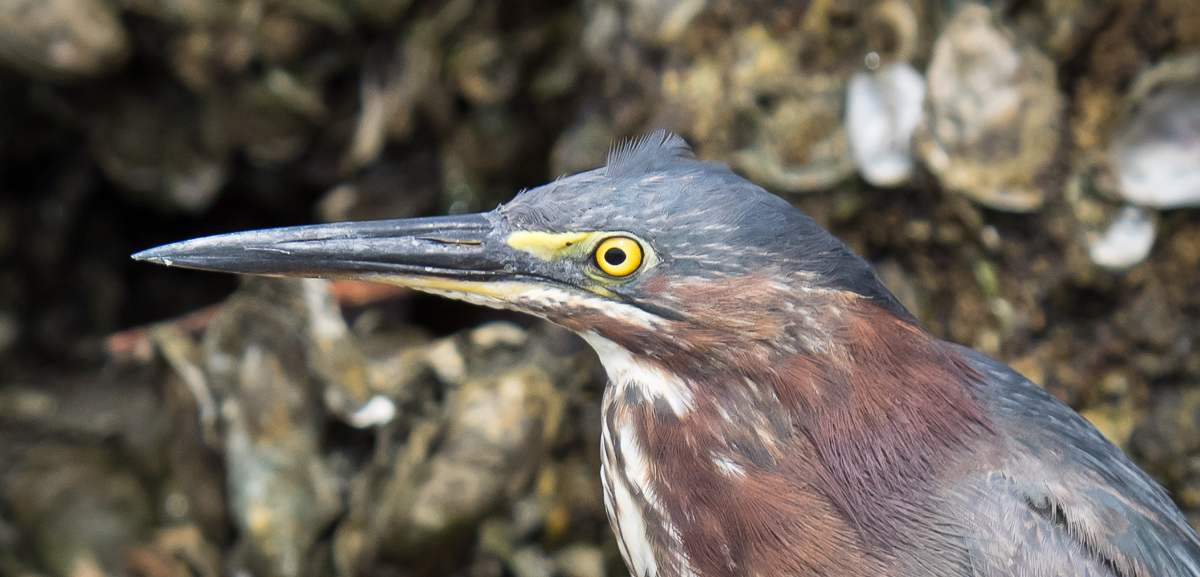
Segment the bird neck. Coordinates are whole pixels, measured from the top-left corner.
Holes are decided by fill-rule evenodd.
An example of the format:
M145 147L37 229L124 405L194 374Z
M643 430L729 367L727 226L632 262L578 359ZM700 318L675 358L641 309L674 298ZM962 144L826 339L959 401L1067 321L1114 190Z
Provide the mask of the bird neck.
M793 419L797 431L810 443L827 477L822 478L823 491L864 536L877 543L896 543L904 539L906 527L919 520L911 517L930 496L932 483L972 454L978 440L991 429L975 394L984 379L951 348L916 325L860 301L846 313L839 331L843 337L835 348L821 353L790 354L764 375Z
M627 328L618 343L592 332L588 338L608 370L611 383L606 395L605 415L647 445L643 451L663 481L658 493L665 503L678 499L681 514L687 503L711 502L713 494L686 494L739 483L738 479L759 479L745 490L764 492L752 498L773 499L770 478L780 478L779 483L800 483L815 497L794 513L819 532L838 535L820 515L832 515L844 522L849 539L870 542L884 552L900 545L932 510L931 495L936 481L967 457L989 426L973 394L983 379L948 346L914 324L872 304L867 298L840 300L836 312L791 326L775 322L772 339L765 333L717 331L696 326L664 326L631 339ZM738 531L737 524L754 523L727 512L725 531ZM817 324L823 337L802 334ZM670 483L669 478L689 479L689 483Z

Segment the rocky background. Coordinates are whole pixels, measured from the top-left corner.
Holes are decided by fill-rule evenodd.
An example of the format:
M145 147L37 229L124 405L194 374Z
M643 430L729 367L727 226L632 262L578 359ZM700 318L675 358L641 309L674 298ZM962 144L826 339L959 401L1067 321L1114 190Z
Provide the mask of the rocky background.
M483 210L554 177L601 165L614 140L663 126L683 134L703 158L718 159L797 204L875 263L885 281L934 333L1005 360L1088 417L1165 484L1197 524L1200 520L1200 4L1192 0L1000 0L984 5L952 0L574 0L0 0L0 575L25 577L420 576L607 577L625 574L603 516L598 479L598 400L603 383L591 350L553 326L376 285L244 279L135 264L126 255L164 242L253 227Z

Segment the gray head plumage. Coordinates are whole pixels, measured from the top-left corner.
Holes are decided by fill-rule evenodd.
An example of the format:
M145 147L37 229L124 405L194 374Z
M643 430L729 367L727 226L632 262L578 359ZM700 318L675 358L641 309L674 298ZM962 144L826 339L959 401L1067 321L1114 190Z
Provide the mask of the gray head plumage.
M696 160L688 144L679 136L661 130L613 147L605 167L560 179L524 192L497 211L516 228L557 232L588 230L622 230L634 233L651 242L664 258L669 274L725 279L768 268L805 273L812 282L870 297L884 307L906 318L910 315L882 285L870 265L792 204L735 174L724 163Z

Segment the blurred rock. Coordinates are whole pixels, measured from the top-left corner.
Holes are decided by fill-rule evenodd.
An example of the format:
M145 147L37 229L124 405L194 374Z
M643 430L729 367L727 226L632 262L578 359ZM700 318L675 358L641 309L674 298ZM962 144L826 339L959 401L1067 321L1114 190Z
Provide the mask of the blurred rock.
M856 73L850 82L847 93L846 120L851 154L859 171L870 184L883 187L895 186L909 179L913 168L911 140L924 112L925 87L924 78L909 64L901 63L880 67L876 61L877 70Z
M376 26L385 26L393 24L404 11L412 4L412 0L353 0L352 4L357 6L358 10L365 15L370 23Z
M1139 207L1127 206L1119 211L1106 230L1101 234L1094 233L1088 237L1089 245L1089 254L1093 262L1102 267L1117 270L1126 269L1143 261L1149 253L1154 243L1156 233L1153 214Z
M1193 463L1200 454L1200 389L1186 388L1181 390L1165 390L1148 412L1142 425L1134 431L1131 441L1131 451L1147 469L1174 490L1183 492L1186 506L1195 507L1200 505L1200 472Z
M322 198L317 207L319 219L324 222L416 217L428 212L438 203L441 191L438 158L433 152L425 152L400 160L385 158L360 171L352 181L344 183L331 190Z
M14 523L27 538L48 571L56 577L82 577L89 574L120 575L125 567L125 556L130 549L148 539L153 518L147 491L137 473L123 466L118 455L103 447L60 443L44 443L18 454L6 456L6 466L3 471L4 498L12 510Z
M914 316L918 318L924 317L928 308L928 300L929 296L919 289L908 273L894 261L875 262L876 271L881 281Z
M562 550L554 558L557 572L567 577L602 577L606 574L603 554L598 548L585 545L573 545Z
M343 575L383 558L419 560L431 550L448 550L470 535L474 523L525 495L558 441L568 403L595 371L594 357L560 329L542 325L532 332L510 323L493 323L422 347L420 339L400 346L390 332L357 335L349 330L330 294L329 282L250 278L210 321L200 350L176 327L161 325L150 333L179 376L177 389L195 397L195 404L181 403L181 409L195 411L197 428L174 443L197 442L202 436L206 405L220 406L219 423L209 435L222 435L230 514L241 535L233 564L272 576L319 574L323 551L329 550ZM544 525L560 537L577 505L563 500L582 495L595 506L598 493L565 481L539 481L536 496L524 497L526 536ZM354 426L376 426L375 454L358 469L341 453L329 453L319 440L326 434L326 410ZM168 513L184 519L206 517L188 511L208 500L201 484L183 483L187 498L180 506L167 505ZM342 507L340 493L350 487L349 515L337 525L332 544L321 541ZM143 550L136 559L147 567L161 560L156 557L153 550ZM603 512L591 506L584 517L600 523ZM376 418L380 402L388 405L387 418ZM552 566L549 557L539 554L546 569ZM594 486L593 465L585 473Z
M857 169L866 181L876 186L889 187L898 185L910 179L913 168L912 140L915 131L923 119L926 89L924 76L909 63L919 47L921 28L914 5L902 0L882 0L873 4L866 12L864 25L868 52L864 56L865 71L854 72L847 89L845 119L851 154Z
M829 187L849 176L853 171L843 122L845 77L802 70L793 64L798 58L797 46L786 39L777 38L761 25L745 28L733 38L736 57L727 74L730 113L747 117L754 133L745 137L750 143L733 154L733 164L754 179L770 187L792 192L809 191Z
M553 178L577 173L603 166L615 139L611 123L601 114L592 111L584 113L583 117L561 134L555 144L551 158L551 171L548 177Z
M221 559L219 550L211 543L205 540L201 532L195 526L186 525L158 530L152 542L147 546L132 548L126 558L130 573L142 577L219 577L225 573L220 564Z
M413 130L413 115L419 99L436 81L437 51L432 44L441 39L429 36L435 33L418 31L393 45L381 44L373 48L365 62L359 90L361 102L355 132L350 146L342 160L342 170L350 170L367 165L378 157L388 137L403 138Z
M117 95L118 102L104 115L97 118L91 132L92 150L104 174L136 200L170 211L201 213L215 202L218 192L228 179L229 145L226 125L208 108L191 96L164 82L152 87L126 91Z
M927 73L928 99L925 121L919 134L921 157L946 188L962 193L988 207L1015 212L1029 212L1039 209L1045 201L1044 174L1057 154L1063 101L1058 91L1054 64L1037 50L1016 40L1011 31L997 24L990 9L970 3L962 7L937 39Z
M552 342L562 331L543 326L528 336L522 328L506 325L485 325L467 334L438 341L426 349L426 361L445 389L443 406L425 408L426 413L382 432L404 443L395 453L378 454L374 465L353 482L350 515L337 531L335 555L344 573L379 556L393 556L416 561L471 534L468 529L488 514L512 502L523 493L557 439L565 407L565 395L585 382L593 358L579 349L562 354Z
M310 89L299 84L282 72L272 70L260 78L252 78L225 93L215 95L208 103L219 117L219 121L210 123L209 127L224 127L224 133L233 138L235 144L254 165L269 170L294 162L308 152L313 135L313 126L324 117L324 105Z
M1045 51L1052 59L1060 60L1073 54L1088 34L1094 34L1097 16L1111 10L1120 3L1112 0L1079 0L1067 2L1047 2L1017 6L1013 3L1005 6L1014 12L1008 15L1009 19L1024 32L1023 36L1034 42Z
M662 46L678 40L688 25L705 7L705 0L634 0L628 3L629 10L626 21L634 37L652 46Z
M449 141L443 149L442 179L443 201L446 211L452 213L463 213L490 209L507 196L508 192L489 185L490 180L487 176L502 172L516 162L521 149L521 132L516 123L516 118L506 110L498 108L487 108L478 111L463 120L453 132Z
M1108 149L1120 194L1130 202L1155 208L1166 209L1200 205L1200 55L1193 55L1161 63L1140 75L1131 90L1128 119L1114 133Z
M780 191L801 192L828 188L850 177L853 171L843 119L847 81L865 53L866 35L862 24L845 30L838 7L816 3L808 13L785 6L760 10L738 10L727 4L703 5L700 12L692 14L698 5L682 2L673 4L678 20L661 20L657 41L674 38L674 21L686 26L684 33L663 48L668 55L660 68L642 39L644 22L622 21L599 5L585 28L585 49L606 73L606 84L611 87L609 108L615 131L619 135L646 123L677 129L691 137L700 156L725 160L764 186ZM633 94L657 77L657 93L641 100L624 98L627 90ZM688 42L686 38L724 38L719 42ZM777 25L783 22L797 23L791 26Z
M122 65L129 56L130 41L119 19L114 3L107 0L6 0L0 4L0 61L30 74L57 80L68 80L99 76L113 71Z
M923 56L921 52L929 49L927 44L932 41L932 26L922 20L929 16L926 12L937 8L920 0L878 0L854 7L864 12L863 33L865 37L866 50L864 57L869 69L872 68L872 52L876 55L879 64L884 66L912 62L915 57Z
M1080 414L1087 418L1110 442L1128 452L1130 438L1143 413L1135 407L1132 399L1128 374L1120 369L1109 372L1102 377L1100 387L1103 398L1098 404L1083 410Z
M243 543L247 570L273 577L297 577L320 574L320 557L314 557L314 545L342 509L339 481L319 446L323 416L318 385L310 376L305 358L308 340L310 318L309 287L322 281L251 279L226 304L207 331L204 344L208 373L215 390L221 391L220 408L225 428L225 455L230 509Z
M1151 209L1120 202L1107 171L1105 156L1096 150L1082 155L1077 161L1075 169L1067 180L1064 190L1064 198L1076 225L1076 235L1086 250L1091 261L1098 266L1112 270L1124 270L1140 263L1148 256L1155 242L1158 217Z
M507 47L501 38L493 36L469 36L457 48L456 52L450 56L449 63L451 67L450 73L457 79L459 89L465 98L477 104L486 105L496 104L510 99L515 93L518 87L519 72L516 67L516 60L503 52Z
M159 406L160 399L151 375L113 373L102 376L85 373L38 372L14 376L12 381L0 384L0 428L10 427L29 435L63 434L74 437L105 439L120 446L122 451L145 462L153 462L166 439L169 424L162 417Z
M231 527L227 496L226 471L222 445L214 429L205 428L201 421L206 415L198 407L188 387L178 378L173 375L168 378L163 410L174 427L166 448L168 478L159 490L163 524L186 525L202 532L205 541L221 545L229 543Z
M396 409L391 399L384 395L376 394L377 388L372 386L367 360L350 331L332 294L330 281L316 279L303 279L302 287L308 322L308 363L313 372L324 381L324 401L327 408L353 427L362 428L387 424L395 415Z

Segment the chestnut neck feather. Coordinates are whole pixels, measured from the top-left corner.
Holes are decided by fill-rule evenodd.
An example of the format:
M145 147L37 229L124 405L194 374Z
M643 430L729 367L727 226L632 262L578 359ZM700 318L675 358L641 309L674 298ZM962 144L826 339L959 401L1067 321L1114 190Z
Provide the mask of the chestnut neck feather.
M983 378L941 342L923 330L884 313L867 309L854 313L847 324L846 367L821 357L802 353L791 355L769 372L770 382L783 405L790 408L797 428L812 445L824 466L822 485L826 494L865 538L877 544L899 544L928 513L929 486L954 460L970 453L974 441L990 427L971 391Z
M933 509L930 483L966 454L977 439L989 434L990 427L973 393L984 380L949 347L912 322L855 294L836 291L808 293L798 303L793 292L781 297L778 286L760 282L741 291L738 301L722 301L719 315L696 316L651 330L631 326L600 315L578 315L563 324L597 332L694 385L698 404L710 404L677 418L683 435L698 440L713 430L738 426L718 417L746 400L747 381L772 392L768 402L754 401L770 420L791 422L772 442L784 445L775 473L802 467L814 488L855 534L881 551L894 551L910 539L914 528L927 525ZM702 303L723 290L698 285L672 288L684 302ZM648 413L659 421L676 419L659 411ZM806 463L787 463L792 454ZM742 433L727 429L727 439ZM685 491L705 486L698 481ZM802 306L808 316L794 313ZM701 502L712 496L694 495Z

